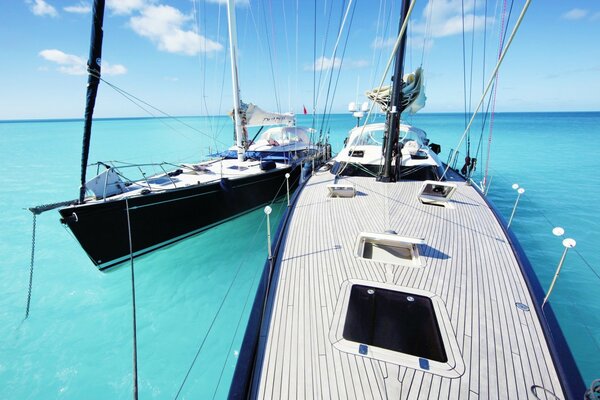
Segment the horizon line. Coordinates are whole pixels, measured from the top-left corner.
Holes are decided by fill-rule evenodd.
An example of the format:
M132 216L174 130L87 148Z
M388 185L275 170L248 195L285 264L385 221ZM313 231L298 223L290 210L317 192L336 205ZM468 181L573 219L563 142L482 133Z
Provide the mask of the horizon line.
M163 119L190 118L212 118L216 117L223 118L232 118L226 114L220 114L218 115L184 115L162 116L135 116L113 117L94 117L93 120L101 121L104 120L140 120ZM84 121L84 117L57 117L55 118L0 119L0 123L40 122L69 122ZM591 110L575 111L560 111L551 110L547 111L507 111L495 112L495 114L546 114L550 113L559 114L590 113L600 113L600 110L590 111ZM458 111L432 111L411 115L411 117L422 115L432 115L453 114L462 115L466 113ZM352 118L352 114L348 112L340 112L338 113L332 113L329 115L346 115ZM310 118L313 114L295 114L296 117L305 117ZM319 117L325 114L314 114Z

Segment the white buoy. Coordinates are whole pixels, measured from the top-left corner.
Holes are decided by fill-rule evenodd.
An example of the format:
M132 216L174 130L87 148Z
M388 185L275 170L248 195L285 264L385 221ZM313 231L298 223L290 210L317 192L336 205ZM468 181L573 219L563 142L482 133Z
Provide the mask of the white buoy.
M565 232L563 228L561 227L554 227L552 231L553 235L557 236L561 236L564 235Z

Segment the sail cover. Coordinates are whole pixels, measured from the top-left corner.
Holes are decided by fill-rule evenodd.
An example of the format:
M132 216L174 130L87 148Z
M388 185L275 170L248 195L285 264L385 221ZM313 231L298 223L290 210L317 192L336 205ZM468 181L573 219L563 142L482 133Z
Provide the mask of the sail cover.
M243 125L248 127L257 126L284 125L295 125L295 115L292 113L284 113L284 114L268 112L263 110L259 107L251 103L247 104L242 102L240 109L241 120ZM233 112L229 114L232 116Z
M407 74L403 77L404 85L402 91L402 113L414 114L425 106L426 99L423 82L423 72L422 68L418 68L414 73ZM378 104L381 108L382 112L387 112L389 108L392 87L391 85L380 88L382 89L376 88L366 92L366 96L371 100Z

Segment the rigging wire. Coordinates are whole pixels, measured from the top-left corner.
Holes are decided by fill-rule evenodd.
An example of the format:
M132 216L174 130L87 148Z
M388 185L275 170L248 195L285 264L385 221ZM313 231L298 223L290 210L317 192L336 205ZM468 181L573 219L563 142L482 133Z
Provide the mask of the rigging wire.
M214 137L205 132L189 124L178 117L172 115L162 110L139 98L119 87L101 77L98 78L112 89L150 115L157 118L159 117L151 111L151 109L164 116L177 122L198 133L211 139ZM174 131L189 139L190 138L165 122L161 120L162 123ZM218 143L226 146L226 144L217 140Z
M426 49L431 47L428 43L432 36L432 13L434 0L430 0L426 6L430 9L428 9L428 15L426 19L425 32L423 39L422 52L420 66L423 67L425 60Z
M465 128L466 128L468 119L467 98L467 88L466 65L466 49L465 26L465 21L464 0L461 0L462 41L462 50L463 72L463 92L464 114L464 118ZM470 130L467 131L466 151L465 166L468 172L468 168L470 153Z
M316 96L315 108L318 108L319 99L321 94L322 89L323 77L323 73L326 68L324 68L325 60L326 60L325 55L328 39L329 38L330 24L332 19L332 15L333 1L329 2L329 10L325 15L327 22L325 30L325 35L322 48L320 60L320 65L317 65L316 59L314 67L319 69L319 75L317 87L318 89ZM335 57L330 60L332 69L335 65ZM343 0L342 10L343 10L346 0Z
M273 89L274 90L273 95L275 99L277 110L279 112L281 112L281 107L278 93L276 80L274 63L274 59L271 48L272 44L270 42L267 48L268 52L269 66L270 66ZM266 21L268 21L265 8L264 3L262 3L262 10L265 21L264 28L268 39L271 35L273 41L275 35L274 31L269 35L268 27ZM273 22L271 17L271 23ZM274 29L272 26L272 30Z
M498 71L515 36L517 31L520 26L528 8L530 6L531 0L526 0L525 4L509 38L507 44L497 62L491 77L487 85L483 95L482 95L474 113L473 113L467 128L461 137L459 141L458 146L456 146L455 152L457 152L464 140L467 133L482 105L488 92L496 78ZM443 174L440 178L441 181L445 176L450 166L448 165L445 169Z
M316 75L316 49L317 27L317 0L314 0L314 5L313 28L313 99L312 110L311 137L311 141L313 141L313 133L316 127Z
M242 259L239 264L237 269L221 301L217 310L210 323L207 331L198 348L194 357L176 394L174 400L178 399L191 373L206 342L225 303L233 287L235 282L240 274L242 267L245 263L245 259ZM283 180L278 190L270 204L272 205L278 197L283 188L286 184L285 180ZM257 233L259 228L257 228Z
M290 58L291 60L290 54L289 41L287 23L287 15L285 10L286 8L284 2L281 2L282 8L284 33L286 48L286 60L289 66ZM291 98L291 75L287 73L287 81L288 103L288 111L292 111Z
M339 75L343 61L341 59L339 67L336 67L336 57L339 40L342 34L348 11L352 3L352 0L348 4L348 9L345 14L341 13L338 28L338 33L334 47L332 56L331 61L332 64L328 71L329 76L327 80L328 84L326 95L323 108L323 117L321 121L321 125L319 131L319 142L321 139L326 116L327 114L327 109L332 81L334 70L338 69L337 70ZM319 98L321 93L322 88L320 88L318 93L317 102ZM342 6L342 11L345 7L345 0L344 0Z
M372 88L376 86L377 82L376 80L379 67L385 46L384 45L385 43L384 38L389 36L396 37L396 35L391 33L391 23L392 17L395 12L395 4L392 0L391 9L387 16L384 27L382 31L382 45L378 54L377 61L372 71L371 82L370 87Z
M401 40L406 31L409 20L417 0L412 0L408 8L406 16L402 24L392 51L389 58L384 71L379 85L377 90L381 91L385 82L388 73L394 60L396 52L397 52L400 45ZM371 105L367 114L365 118L363 126L362 126L360 135L362 135L375 107L375 102L371 102ZM336 176L340 176L345 169L349 162L345 162L344 166L337 171ZM349 150L352 151L352 148Z
M547 222L549 227L553 228L560 225L560 224L553 222L549 216L543 211L543 208L535 206L537 203L530 201L529 203L535 210L535 215L540 215ZM578 255L581 260L586 266L596 277L600 282L600 273L585 257L578 249L577 247L570 249ZM496 179L500 180L510 185L510 181L503 177L503 175L498 173Z
M232 349L234 344L235 338L241 326L242 318L246 313L252 291L251 290L255 285L257 278L262 270L258 268L253 275L252 282L249 286L244 303L244 306L237 323L236 328L232 337L226 359L223 364L215 390L212 398L214 399L216 395L224 374L228 359L232 353ZM255 243L258 235L267 219L265 214L251 239L248 243L250 244ZM285 208L281 207L278 216L275 220L280 220ZM268 279L265 291L268 295L271 279ZM297 184L300 179L300 174L292 183L291 181L292 186ZM278 193L269 204L271 206L275 203ZM283 186L278 190L282 190ZM279 239L275 238L276 242ZM265 297L266 302L267 297Z
M498 81L498 74L496 76L491 96L491 110L489 130L485 171L483 181L484 185L486 184L489 168L491 150L491 146L493 135L493 131L497 91ZM502 15L502 20L500 26L498 52L500 57L501 52L502 52L512 12L512 8L515 0L512 1L510 8L508 17L505 24L507 0L504 0Z
M339 59L336 59L338 48L346 23L349 14L354 0L350 0L343 15L333 50L332 59L332 64L328 71L328 85L327 96L325 102L325 110L326 110L329 94L330 89L334 71L337 69L339 74L341 65L336 66L336 61ZM317 103L324 88L322 85L319 89L317 97ZM319 134L319 140L321 137L322 131ZM344 55L345 53L345 43L344 45ZM323 81L323 85L326 83ZM345 0L343 2L345 5ZM348 33L349 35L349 28ZM347 44L347 37L346 42Z
M476 16L474 10L472 20L472 27L471 29L473 33L471 39L471 44L470 67L470 74L469 91L468 110L470 111L472 107L473 82L474 72L473 74L474 60L475 36L475 26ZM468 155L470 152L470 134L469 132L468 151ZM473 9L475 10L477 6L477 0L474 0L474 4ZM484 18L484 25L485 23L485 16Z
M377 21L375 37L375 42L374 42L371 60L371 65L376 67L371 69L371 75L368 81L372 87L374 83L376 72L378 66L379 60L383 52L383 48L385 43L384 39L385 37L384 30L382 30L380 36L380 30L382 22L383 16L383 12L385 0L379 0L379 7L377 17ZM375 63L376 55L380 55L377 60L377 64ZM391 11L388 15L388 22L391 15ZM380 46L378 45L377 40L380 40Z
M333 106L333 100L334 100L338 85L341 74L341 68L344 60L351 29L352 25L357 2L354 2L354 5L352 9L352 12L348 26L344 43L342 47L342 54L340 63L340 67L337 72L336 80L329 105L329 110L325 112L324 121L324 127L323 131L329 130L329 123L331 119L332 110ZM321 136L319 136L319 141L321 141ZM329 98L329 92L327 96ZM326 104L327 107L327 101Z

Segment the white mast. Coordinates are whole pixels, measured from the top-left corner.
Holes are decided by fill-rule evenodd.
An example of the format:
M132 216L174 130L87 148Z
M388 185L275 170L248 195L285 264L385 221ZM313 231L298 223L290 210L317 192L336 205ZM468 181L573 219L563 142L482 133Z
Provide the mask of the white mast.
M237 153L238 161L244 161L244 156L245 150L243 140L243 129L240 117L240 99L237 66L237 38L235 12L235 0L228 0L227 4L228 16L228 25L230 48L231 67L232 75L232 85L234 105L234 120L236 137Z

